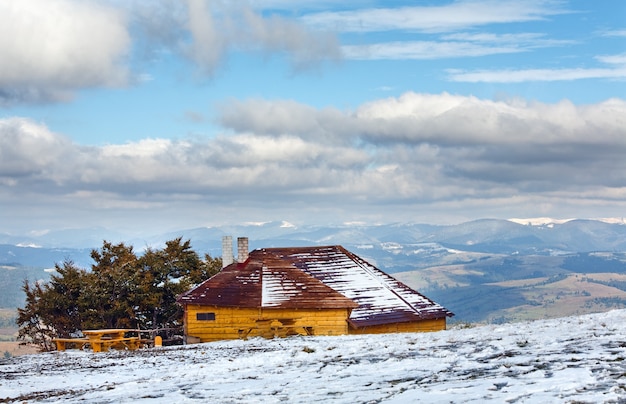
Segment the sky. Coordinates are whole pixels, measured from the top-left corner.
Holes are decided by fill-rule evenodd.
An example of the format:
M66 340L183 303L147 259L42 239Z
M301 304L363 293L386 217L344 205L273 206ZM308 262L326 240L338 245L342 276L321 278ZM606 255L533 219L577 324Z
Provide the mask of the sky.
M555 0L310 1L256 0L232 2L213 0L2 0L0 10L0 234L42 234L57 229L103 227L136 234L206 226L285 220L293 224L390 223L397 222L450 224L483 218L587 218L624 217L626 202L626 1L610 1Z

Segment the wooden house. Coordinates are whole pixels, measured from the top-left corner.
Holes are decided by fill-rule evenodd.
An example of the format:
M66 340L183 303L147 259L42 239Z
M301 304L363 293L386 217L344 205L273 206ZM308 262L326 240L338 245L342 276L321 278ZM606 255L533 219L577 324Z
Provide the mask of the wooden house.
M189 341L201 342L257 336L271 337L297 334L308 335L330 335L444 330L446 326L446 318L454 314L340 246L257 249L249 253L242 246L240 237L238 262L233 262L225 255L226 265L221 272L179 297L178 301L184 308L185 333Z

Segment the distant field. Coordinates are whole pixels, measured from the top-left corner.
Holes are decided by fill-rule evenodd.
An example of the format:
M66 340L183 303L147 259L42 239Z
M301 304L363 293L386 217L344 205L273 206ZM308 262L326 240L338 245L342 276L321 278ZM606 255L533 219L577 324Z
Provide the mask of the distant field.
M578 274L572 274L563 279L552 283L540 282L533 285L526 280L526 285L520 285L522 295L532 304L502 310L492 313L494 317L502 316L506 318L512 318L516 320L530 320L592 313L606 311L613 308L621 308L626 300L626 292L611 286L596 282L595 279L602 279L606 282L610 282L616 278L624 276L617 274L594 274L588 277ZM502 282L503 286L510 286L512 282Z
M17 312L11 309L0 309L0 358L7 352L13 356L14 356L26 353L32 353L32 349L26 347L20 346L16 340L18 332L17 326L15 323Z
M0 359L5 355L15 356L36 353L37 349L31 346L20 345L20 342L16 341L18 333L18 329L15 321L17 314L16 310L10 309L0 309Z
M503 322L540 319L601 312L626 307L626 265L622 256L611 253L602 254L592 253L564 257L540 256L510 256L494 254L467 262L421 268L413 271L393 273L396 278L441 304L456 314L452 321L471 322Z
M8 352L10 356L17 356L36 353L39 351L33 346L28 346L22 345L18 342L12 341L14 342L8 342L0 341L0 357L4 356Z
M0 309L0 358L6 355L15 356L36 353L37 349L31 346L20 345L20 342L16 341L18 330L17 325L15 325L15 319L17 315L16 311L11 309Z

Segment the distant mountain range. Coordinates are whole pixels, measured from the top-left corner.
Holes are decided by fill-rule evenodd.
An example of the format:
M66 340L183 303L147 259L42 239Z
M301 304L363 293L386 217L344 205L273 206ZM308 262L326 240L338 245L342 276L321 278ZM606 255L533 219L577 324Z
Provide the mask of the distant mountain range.
M102 241L125 242L139 252L149 247L161 247L167 241L179 237L190 240L195 251L202 255L207 253L214 257L221 256L221 240L224 235L249 237L250 249L266 247L325 245L341 245L454 311L460 320L482 321L496 318L517 319L533 310L533 317L555 317L566 309L577 308L578 312L598 311L608 304L626 307L626 253L626 225L623 219L565 220L541 218L504 220L484 219L453 225L407 224L366 225L358 223L334 226L295 226L286 222L274 222L188 229L146 237L125 239L122 234L102 228L66 230L28 236L0 234L0 269L22 268L39 269L35 276L46 277L41 270L69 258L81 267L89 268L91 264L90 250L102 247ZM574 300L550 298L577 286L584 286ZM594 272L593 286L576 284L571 277ZM551 308L538 312L537 307L551 303ZM0 272L0 280L16 278ZM540 298L532 293L546 289Z
M369 225L360 223L330 226L318 226L314 225L296 226L287 222L271 222L186 229L144 237L127 236L114 230L102 228L67 229L46 232L36 235L12 235L0 232L0 244L39 248L83 249L98 248L104 240L115 242L123 241L139 249L160 244L167 240L181 236L192 241L197 248L212 251L221 246L222 235L247 236L252 244L263 246L271 245L338 244L352 245L394 242L403 244L412 243L436 243L456 245L492 252L494 248L501 250L542 253L626 249L626 223L623 218L587 219L566 219L534 218L505 220L493 219L482 219L454 225L406 224Z
M221 255L221 238L225 235L249 237L251 248L340 244L371 261L390 273L428 267L438 263L446 256L454 256L456 251L496 254L535 255L552 256L583 252L604 251L615 252L626 251L626 226L623 219L577 220L557 220L542 218L504 220L484 219L453 225L405 224L370 225L352 224L333 226L295 226L286 222L273 222L214 227L203 227L170 232L147 237L126 239L119 233L102 228L74 229L50 232L34 236L19 236L0 233L0 264L19 264L25 266L48 268L68 258L85 268L91 265L90 251L94 248L101 248L103 240L130 244L139 252L149 247L160 247L167 241L179 237L191 240L194 249L201 254L207 253L215 257Z

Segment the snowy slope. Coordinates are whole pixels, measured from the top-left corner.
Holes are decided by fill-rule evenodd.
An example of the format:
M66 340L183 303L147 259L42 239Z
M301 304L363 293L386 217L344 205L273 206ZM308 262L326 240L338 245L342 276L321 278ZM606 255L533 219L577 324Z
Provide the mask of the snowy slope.
M73 351L16 357L0 362L0 402L88 402L109 403L128 402L309 403L315 401L338 403L384 402L389 403L508 402L525 403L592 402L626 402L626 310L617 310L608 313L541 321L450 330L436 333L330 337L299 337L290 339L234 341L192 345L183 347L97 354Z

